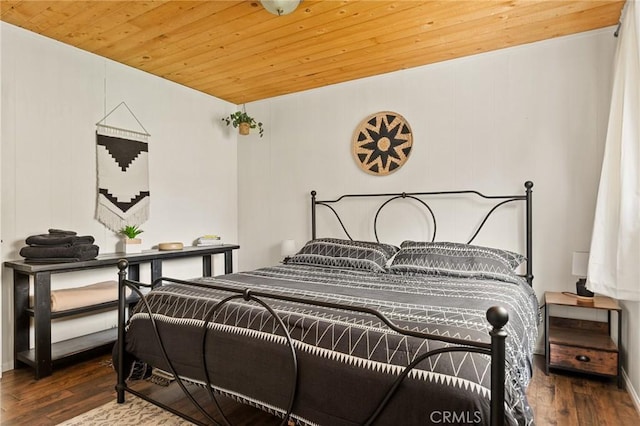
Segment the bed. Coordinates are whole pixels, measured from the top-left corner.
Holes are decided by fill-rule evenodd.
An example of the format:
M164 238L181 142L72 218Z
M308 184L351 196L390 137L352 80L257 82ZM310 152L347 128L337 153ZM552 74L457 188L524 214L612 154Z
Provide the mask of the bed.
M531 235L531 182L526 182L523 195L487 196L476 191L453 191L388 194L356 194L323 201L312 191L311 238L297 253L282 264L228 275L182 280L162 278L151 284L149 293L141 294L144 284L126 279L127 260L120 261L119 336L116 353L118 403L124 401L126 392L148 399L127 385L134 371L147 371L150 366L171 375L188 394L185 382L209 389L211 397L223 395L280 416L285 424L345 426L358 425L493 424L533 425L533 415L526 398L539 317L537 299L532 288ZM352 240L333 205L348 197L382 197L383 201L375 216L374 224L381 209L397 198L413 198L432 216L434 233L428 241L405 240L398 246L372 241ZM424 197L467 194L496 201L470 240L463 243L436 241L435 214ZM504 204L524 202L525 254L472 244L475 237L494 211ZM318 238L316 234L316 207L327 206L344 229L348 238ZM124 289L131 288L142 300L128 312ZM227 424L223 413L206 413L208 424ZM203 423L183 415L195 424ZM170 411L174 409L152 401Z

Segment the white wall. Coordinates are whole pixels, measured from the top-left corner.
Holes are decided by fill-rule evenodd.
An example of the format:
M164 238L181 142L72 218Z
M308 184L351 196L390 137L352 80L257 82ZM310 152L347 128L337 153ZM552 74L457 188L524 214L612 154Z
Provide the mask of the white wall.
M536 288L541 296L545 290L571 289L575 281L571 274L571 255L574 250L588 250L608 113L612 61L615 45L612 28L498 51L247 104L247 110L268 124L264 139L239 140L239 188L240 240L244 248L241 270L279 261L278 245L281 239L295 238L299 245L309 239L309 190L316 189L321 197L330 198L340 193L474 188L489 193L521 193L526 180L534 181L534 244ZM410 158L402 168L387 177L372 176L360 171L351 155L351 137L358 123L367 115L384 110L399 112L410 122L414 136L414 146ZM363 232L355 237L371 238ZM449 236L459 231L451 228Z
M188 246L201 234L219 233L229 242L237 242L237 136L221 124L220 118L236 108L232 104L1 22L2 40L2 217L2 261L20 258L18 252L27 236L45 232L52 227L75 230L81 234L94 235L102 253L115 252L119 237L95 219L96 171L95 124L120 102L124 100L151 135L149 145L151 208L150 219L141 226L144 249L163 241L182 241ZM4 269L2 288L2 369L12 368L13 322L11 270ZM115 324L113 313L56 323L51 333L54 341ZM116 271L109 269L53 276L52 287L74 286L116 277ZM167 262L162 271L167 275L193 277L201 274L201 261L197 259ZM216 263L216 273L222 273L220 258ZM125 125L110 117L109 125ZM142 270L143 278L149 275L148 270Z
M571 276L572 251L589 251L589 247L608 116L615 44L612 27L317 89L249 104L246 109L266 123L265 138L239 141L239 235L243 253L239 269L250 269L278 262L280 240L295 239L299 247L310 238L309 190L316 189L321 198L329 199L343 193L459 189L475 188L487 193L520 193L526 180L534 181L534 288L541 299L545 291L575 290L576 277ZM414 148L408 161L401 169L386 177L370 176L359 169L351 155L351 137L359 122L367 115L384 110L399 112L410 122L414 136ZM638 320L638 306L626 305L631 315L625 315L624 366L635 389L640 389L638 365L640 350L637 327L627 327L627 320ZM474 220L457 211L445 220L440 239L466 238L461 225ZM372 216L365 216L361 223L356 222L354 238L371 239ZM506 243L508 235L492 227L488 235L481 234L479 242L498 245ZM385 235L388 242L398 242L408 236L396 226ZM319 237L328 234L329 219L320 218ZM602 316L589 311L577 313L601 321ZM411 227L417 223L415 215L406 220ZM364 213L353 206L346 213ZM521 232L515 237L522 244ZM419 227L418 237L426 233Z

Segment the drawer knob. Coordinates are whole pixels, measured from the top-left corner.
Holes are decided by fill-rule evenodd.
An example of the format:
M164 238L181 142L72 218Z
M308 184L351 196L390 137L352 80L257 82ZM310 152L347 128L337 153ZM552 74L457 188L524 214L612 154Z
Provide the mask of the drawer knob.
M578 361L583 362L589 362L590 360L591 359L587 356L585 355L578 355L574 358Z

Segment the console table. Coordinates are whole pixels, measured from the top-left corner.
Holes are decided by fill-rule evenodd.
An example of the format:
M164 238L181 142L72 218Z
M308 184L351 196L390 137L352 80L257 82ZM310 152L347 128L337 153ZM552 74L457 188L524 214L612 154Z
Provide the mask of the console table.
M54 274L108 267L115 267L120 259L125 259L129 262L128 279L139 280L139 270L140 264L150 263L152 281L162 276L162 261L168 259L195 257L202 256L202 276L212 276L212 255L223 254L225 274L232 273L232 250L240 249L238 245L225 244L220 245L184 247L180 250L164 251L150 250L135 254L113 253L100 255L95 259L78 262L43 264L27 263L23 260L4 262L4 266L13 269L14 300L14 369L25 365L35 368L35 379L51 375L54 366L84 356L102 351L111 346L117 337L117 328L102 331L52 344L51 339L51 319L117 308L117 300L110 302L51 313L51 275ZM34 349L29 349L30 320L32 316L34 325ZM29 302L29 289L31 276L34 283L33 308Z

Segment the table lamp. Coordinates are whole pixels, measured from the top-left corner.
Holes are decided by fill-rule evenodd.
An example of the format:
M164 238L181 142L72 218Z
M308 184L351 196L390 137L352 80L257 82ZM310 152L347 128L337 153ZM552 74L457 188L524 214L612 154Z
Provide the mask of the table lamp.
M296 249L295 240L291 240L289 239L287 240L282 240L281 245L281 255L284 259L284 263L286 263L289 258L295 254L296 254Z
M578 281L576 283L576 292L579 299L583 299L592 300L594 293L590 291L586 288L586 277L588 272L589 252L573 252L572 265L572 275L579 277Z

